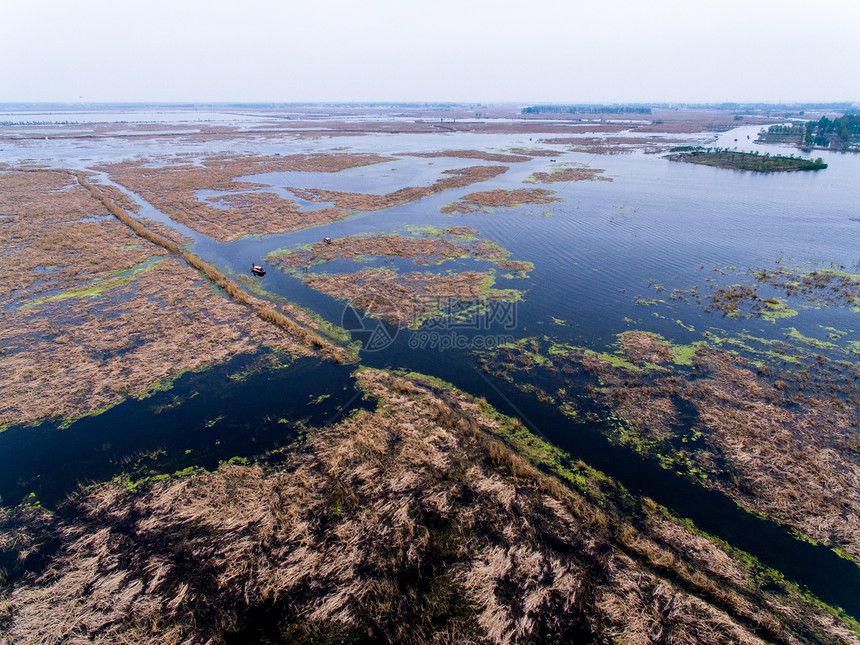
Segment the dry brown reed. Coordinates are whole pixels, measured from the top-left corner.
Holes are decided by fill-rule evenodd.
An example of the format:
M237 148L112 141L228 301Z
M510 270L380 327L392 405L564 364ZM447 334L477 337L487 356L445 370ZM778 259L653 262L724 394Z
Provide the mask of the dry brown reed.
M174 157L175 164L152 167L143 162L127 162L99 168L109 173L116 182L138 194L176 221L221 241L231 241L246 235L292 231L335 221L348 215L349 211L333 208L303 212L296 203L271 192L259 192L261 186L253 183L236 181L237 177L264 173L298 171L311 172L336 172L344 169L382 162L388 159L374 154L329 154L322 153L282 156L214 156L203 159ZM199 200L196 191L205 189L223 192L221 197Z
M580 181L612 181L611 177L606 177L599 175L605 171L600 169L573 167L575 168L561 168L550 173L542 172L533 173L530 177L528 181L542 183L554 183Z
M493 436L503 419L480 412L480 405L460 393L373 369L357 372L361 386L381 403L375 412L363 411L313 436L305 445L290 452L286 467L224 465L215 472L150 483L131 494L112 482L76 496L62 513L39 522L20 514L0 514L0 533L20 536L0 543L0 557L9 558L48 535L59 541L59 551L16 571L5 586L0 626L8 642L191 643L256 638L310 642L358 639L401 643L562 642L761 643L760 635L781 643L857 643L856 635L787 587L755 590L745 567L685 526L656 513L619 528L588 518L619 513L605 496L602 510L552 477L542 473Z
M610 415L624 420L622 441L631 442L652 457L669 454L681 470L697 473L699 481L817 541L860 557L860 470L856 448L857 410L849 401L856 387L851 383L840 396L833 393L834 386L819 388L807 367L798 366L798 376L792 378L755 367L728 352L700 350L693 356L693 372L674 364L671 349L657 336L634 331L621 336L621 354L635 365L658 364L661 370L636 370L610 364L591 353L573 351L563 363L573 372L579 368L599 378L604 387L591 393ZM672 453L680 438L701 436L704 444ZM507 372L521 369L516 359L499 356L496 365ZM842 378L853 379L850 371Z
M314 348L340 362L350 360L345 351L329 343L312 330L310 317L288 304L279 312L269 303L246 294L226 276L164 236L153 232L103 195L85 176L53 171L0 173L0 212L12 215L0 221L0 289L9 305L0 324L0 402L0 426L31 423L50 418L72 418L116 404L128 396L143 395L151 386L186 369L196 369L266 345L294 355L310 355ZM200 273L223 289L232 299L217 296ZM175 256L143 266L166 253Z
M229 296L237 304L249 306L261 319L277 326L307 346L321 351L323 355L341 362L349 360L348 352L272 308L268 302L249 295L222 272L198 256L182 248L174 242L149 230L101 193L97 187L86 181L79 172L76 176L80 184L88 189L96 198L103 202L106 208L138 235L163 248L179 256L187 263L199 271Z
M506 163L517 163L529 161L531 157L524 154L513 154L493 153L477 150L444 150L446 151L428 152L416 152L400 153L396 156L402 156L426 158L463 158Z
M386 257L401 257L411 259L416 264L432 264L455 258L470 257L493 261L497 264L508 256L508 252L497 245L483 240L461 240L449 238L448 234L455 235L456 228L452 230L446 230L446 234L426 237L417 237L392 234L378 234L366 236L349 236L312 244L307 247L288 251L268 257L274 265L285 267L309 269L314 265L338 259L361 259L367 256ZM460 227L461 231L473 234L478 232L467 227Z
M459 200L442 208L440 212L447 214L475 212L487 208L514 207L524 204L547 204L560 200L553 196L555 192L544 189L517 189L511 190L497 189L489 191L477 192L468 194Z
M484 286L491 277L489 273L470 271L442 275L434 273L417 272L399 273L387 269L376 270L368 269L353 273L313 275L305 279L304 283L322 292L348 301L355 307L375 317L394 324L409 326L429 316L446 315L439 307L452 307L457 301L479 304L484 293Z
M342 219L355 210L376 210L402 204L452 188L490 179L506 171L505 166L481 166L445 171L446 176L430 186L404 188L387 195L371 195L299 188L290 188L299 197L313 201L335 202L335 207L304 211L294 202L269 191L261 191L262 186L254 183L237 181L238 177L263 173L296 171L313 172L331 172L390 160L373 154L329 154L321 153L278 157L212 157L204 159L198 164L196 159L175 158L175 165L152 167L142 162L127 162L99 168L110 173L113 180L140 195L174 220L221 241L231 241L246 235L293 231ZM198 198L197 190L219 190L222 195L202 200Z

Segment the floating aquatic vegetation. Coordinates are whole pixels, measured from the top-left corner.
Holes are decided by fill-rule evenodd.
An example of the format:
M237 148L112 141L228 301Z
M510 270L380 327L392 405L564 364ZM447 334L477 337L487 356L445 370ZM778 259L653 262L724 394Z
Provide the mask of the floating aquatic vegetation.
M688 345L674 345L655 333L632 331L619 334L615 351L602 351L556 343L549 339L530 339L479 354L479 362L489 374L520 384L535 384L537 376L525 376L532 371L551 373L560 394L542 399L568 414L596 422L610 438L726 494L743 505L790 526L803 535L860 559L860 494L851 482L860 479L858 415L860 396L856 382L860 372L851 362L831 360L801 348L791 358L792 366L773 361L780 349L774 340L760 356L769 360L754 364L736 354L716 348L725 341L708 333L705 340ZM748 338L729 345L750 351L755 339ZM791 332L785 340L810 345L809 339Z
M497 189L495 190L471 193L466 195L459 200L442 208L440 212L445 214L462 213L468 213L503 207L515 207L525 204L547 204L561 200L553 196L555 192L544 189L517 189L511 190Z

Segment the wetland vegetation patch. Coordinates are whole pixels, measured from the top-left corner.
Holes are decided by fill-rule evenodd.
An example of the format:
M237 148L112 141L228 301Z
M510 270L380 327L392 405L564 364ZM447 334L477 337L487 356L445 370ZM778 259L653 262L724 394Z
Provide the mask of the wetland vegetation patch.
M457 201L440 209L441 213L445 214L478 212L492 208L509 207L515 207L525 204L548 204L561 200L553 196L555 192L545 189L515 189L511 190L497 189L489 191L476 192L468 194Z
M505 166L474 166L465 168L441 171L446 177L438 179L430 186L407 187L382 195L335 191L316 188L299 189L295 188L289 189L298 197L313 202L332 202L337 208L362 211L373 211L385 209L409 203L450 189L463 187L492 179L506 172L509 168Z
M147 159L103 166L98 169L108 173L113 180L139 195L174 220L220 241L231 241L246 235L293 231L339 220L349 215L349 211L338 208L328 208L306 211L292 200L286 199L258 184L236 179L249 175L295 171L328 173L392 160L374 154L319 153L279 156L240 156L218 155L209 157L179 156L162 159ZM215 190L226 194L201 200L197 197L200 190Z
M304 283L322 292L347 301L354 307L369 316L402 326L417 327L427 320L440 317L447 317L452 309L464 314L466 307L487 307L490 300L520 300L524 292L514 289L493 289L495 279L493 273L478 271L464 271L441 274L426 272L396 272L385 268L379 269L366 269L352 273L316 274L305 278Z
M408 258L418 265L437 264L446 260L467 257L497 262L508 257L510 253L488 240L470 239L477 231L468 227L452 227L440 232L416 236L392 234L357 235L333 239L329 242L322 241L296 249L275 252L266 257L274 265L290 269L308 269L312 266L340 259L361 260L371 256Z
M810 160L798 157L765 154L741 152L733 150L696 147L691 150L684 150L664 157L671 161L681 162L712 166L721 168L759 172L772 172L818 170L827 168L827 164L820 159Z
M524 153L510 154L488 152L479 150L444 150L446 151L428 152L413 152L399 153L398 156L402 156L424 158L462 158L505 163L519 163L529 161L532 157L528 156Z
M312 353L302 343L258 317L252 309L233 302L211 288L210 281L175 257L164 258L166 249L140 237L117 219L67 172L13 172L0 174L2 209L20 215L0 222L5 247L0 255L0 291L7 299L0 329L3 359L0 363L0 428L59 418L72 418L102 410L130 396L141 396L158 383L180 373L267 345L298 356Z
M364 410L310 436L305 443L272 452L255 461L230 460L211 473L193 469L127 487L123 480L96 485L75 495L54 515L38 507L0 508L0 562L7 570L0 582L0 627L5 641L30 645L61 634L98 643L133 642L143 644L266 639L297 641L367 640L412 643L436 642L442 625L445 642L640 642L658 633L669 642L725 643L730 642L852 643L857 637L837 615L756 562L700 534L647 499L637 500L585 465L549 460L553 449L487 405L431 378L363 369L356 375L364 391L378 402L377 410Z
M609 155L626 154L643 149L648 153L654 153L662 151L668 151L671 145L685 142L684 139L657 137L616 137L608 136L606 137L558 137L540 140L543 143L568 146L568 151L597 155Z
M320 291L345 300L370 315L395 324L415 326L428 319L442 315L444 309L453 303L486 303L487 299L504 300L519 300L523 293L517 289L493 289L495 278L492 271L449 271L445 273L413 271L397 271L387 268L368 268L356 272L299 274L306 284ZM352 236L316 243L295 249L276 252L267 257L271 264L293 272L304 271L337 260L363 261L373 258L404 258L419 266L442 263L461 258L490 262L498 268L512 273L511 277L526 277L533 267L530 262L510 260L508 251L489 241L475 238L476 230L468 227L450 227L442 231L417 231L418 235L382 234Z
M852 482L860 481L860 446L857 411L860 398L856 383L859 372L850 362L828 360L814 352L804 351L795 356L795 365L753 363L708 341L679 347L654 334L637 331L621 334L614 352L603 352L556 343L549 339L527 339L480 355L479 362L488 373L526 386L538 399L554 405L568 415L602 424L610 438L735 499L738 503L789 526L805 536L860 559L860 495Z
M612 177L607 177L600 175L605 171L602 169L597 169L571 164L558 164L551 169L550 172L537 172L532 174L526 181L530 183L552 183L582 181L612 181Z

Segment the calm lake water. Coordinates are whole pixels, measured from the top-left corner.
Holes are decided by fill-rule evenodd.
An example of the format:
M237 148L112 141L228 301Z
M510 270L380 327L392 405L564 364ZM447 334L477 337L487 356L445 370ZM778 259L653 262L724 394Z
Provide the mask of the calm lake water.
M555 149L553 160L604 169L608 181L584 181L533 186L523 183L533 172L549 170L554 164L547 156L508 165L510 170L498 178L382 211L361 213L334 224L293 233L221 243L174 224L194 239L193 252L239 275L274 250L358 233L406 231L406 227L470 226L511 252L511 259L534 262L529 278L497 278L496 287L523 290L525 296L484 330L467 325L427 326L418 330L386 328L394 340L360 356L365 365L414 370L442 378L520 418L536 432L617 479L633 491L651 497L809 587L815 593L860 618L860 569L829 551L795 540L786 530L744 512L733 503L608 442L592 427L574 422L504 382L492 379L479 370L471 349L504 337L542 337L603 350L623 331L642 328L683 344L703 339L704 332L784 340L793 330L838 345L832 355L857 362L860 314L844 307L799 308L796 316L779 320L732 319L668 297L672 290L697 287L704 296L713 285L750 282L749 268L838 265L856 273L860 254L860 155L818 152L830 166L821 172L758 174L676 163L643 153L597 156L539 143L540 135L482 135L443 133L296 139L196 142L105 140L29 140L1 146L0 161L15 163L28 159L65 167L84 168L137 155L218 152L284 154L335 150L390 155L404 152L475 149L498 151L518 146ZM152 469L167 472L190 465L212 466L232 456L249 456L293 439L304 428L325 425L363 403L354 390L350 369L311 361L237 380L229 376L255 358L242 357L227 365L180 378L173 389L142 401L129 401L98 417L83 419L62 430L50 424L0 433L0 497L11 503L32 492L49 505L82 482L115 476L130 461L151 454ZM494 163L464 159L398 157L395 161L333 173L272 173L249 178L286 195L290 186L384 194L408 186L431 185L449 169ZM539 187L555 190L560 202L445 216L438 209L471 191ZM258 283L262 289L307 307L334 324L355 323L346 304L306 287L300 277L272 269ZM690 137L693 142L786 154L797 151L751 144L759 128L746 126L727 133ZM459 260L414 270L490 269L488 262ZM338 263L337 270L366 268L380 263ZM170 221L145 203L142 216ZM833 341L825 327L839 329L840 338ZM364 319L365 330L378 323Z

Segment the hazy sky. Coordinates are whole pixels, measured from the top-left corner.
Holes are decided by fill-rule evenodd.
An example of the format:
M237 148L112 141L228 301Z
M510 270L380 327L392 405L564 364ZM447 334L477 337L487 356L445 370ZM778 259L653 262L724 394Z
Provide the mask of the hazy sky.
M860 101L860 2L856 0L719 0L587 0L435 0L428 2L393 0L0 0L0 101L207 101L514 101L518 102L749 101Z

